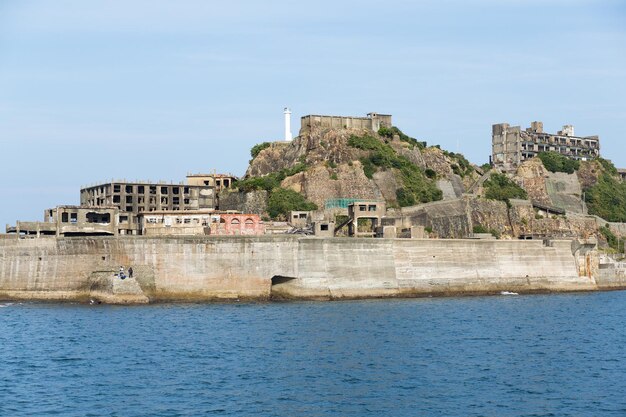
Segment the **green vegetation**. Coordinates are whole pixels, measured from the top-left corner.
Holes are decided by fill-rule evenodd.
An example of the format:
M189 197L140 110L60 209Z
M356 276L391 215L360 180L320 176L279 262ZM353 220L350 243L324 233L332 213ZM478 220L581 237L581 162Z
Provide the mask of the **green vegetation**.
M580 162L567 157L556 152L548 151L550 152L541 152L537 155L542 162L545 168L549 171L554 173L557 172L563 172L571 174L578 170L580 166Z
M510 207L510 199L527 199L527 192L504 175L495 173L483 184L486 190L485 197L489 199L503 201Z
M450 152L443 150L444 155L448 156L450 158L456 161L456 164L452 164L451 167L454 173L462 178L466 176L471 174L474 170L471 164L462 154L458 153Z
M263 150L271 146L271 142L263 142L252 147L250 153L252 157L252 158L256 158L259 153Z
M599 228L600 233L604 236L610 248L620 253L624 253L624 240L621 240L609 229L608 224Z
M482 225L474 225L472 230L474 234L489 233L488 229L486 228Z
M368 156L361 158L365 175L371 179L373 175L379 168L386 169L396 169L402 182L403 187L398 190L396 194L398 204L402 207L439 200L443 197L442 193L431 179L427 178L424 172L407 158L398 154L392 147L371 136L353 136L348 139L348 145L355 148L370 151Z
M617 168L613 165L610 161L600 157L599 157L595 159L602 167L606 173L613 176L617 176L618 174Z
M338 180L338 176L337 173L333 173L330 175L330 179L333 180Z
M248 192L256 190L264 190L271 191L275 188L278 188L283 180L288 177L304 171L307 169L307 164L299 163L291 168L285 168L280 171L260 177L252 177L239 181L234 185L241 191Z
M491 170L492 167L490 163L486 163L480 166L481 170L482 168L483 173L486 173Z
M268 202L268 214L273 218L278 218L279 216L286 217L289 211L300 210L304 211L317 210L317 205L308 201L300 194L294 190L281 188L274 188L271 193Z
M428 168L424 171L426 176L431 179L435 179L437 177L437 173L433 170L429 168Z
M378 130L378 134L382 137L388 138L392 138L394 135L398 135L401 141L405 142L410 144L412 149L417 146L421 150L426 147L426 143L418 140L407 135L403 133L400 129L395 126L389 128L384 126L383 126Z
M585 190L585 199L590 214L596 215L610 222L626 222L626 183L619 180L605 171L601 173L596 184Z
M495 229L488 229L482 225L478 224L480 225L477 225L473 226L473 233L476 234L490 234L496 238L496 239L500 239L501 235L499 231Z

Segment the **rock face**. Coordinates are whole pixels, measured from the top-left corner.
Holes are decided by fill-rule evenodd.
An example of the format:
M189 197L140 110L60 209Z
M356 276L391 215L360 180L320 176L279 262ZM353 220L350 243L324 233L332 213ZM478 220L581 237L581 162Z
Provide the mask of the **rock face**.
M503 202L485 199L484 181L490 177L491 171L483 175L477 167L469 165L463 157L434 147L422 149L397 137L385 138L366 130L354 129L325 129L314 127L292 141L275 143L260 152L251 162L246 174L249 178L263 176L305 164L306 169L283 179L280 185L298 192L322 209L328 200L339 198L377 200L385 200L388 208L395 209L388 212L389 224L405 228L418 224L432 230L431 237L450 238L466 238L478 226L504 238L516 238L522 236L584 238L598 234L598 220L588 216L583 197L583 189L595 185L603 167L597 162L582 162L579 170L572 174L548 172L539 158L529 160L521 164L511 179L527 191L529 201L511 201L509 206ZM371 156L370 151L355 148L348 144L352 135L374 137L417 166L431 179L442 192L443 201L435 202L399 209L397 194L405 185L401 172L395 168L378 168L369 179L365 174L362 161ZM267 205L267 195L229 193L223 199L220 195L220 207L262 214ZM535 207L559 208L565 210L566 216L543 212Z
M546 206L560 208L571 213L586 214L586 208L582 201L582 188L578 173L569 174L560 172L554 173L547 171L539 158L534 158L521 164L516 173L517 182L521 184L528 194L529 198L532 202ZM592 175L584 174L588 178L587 182L592 183L595 181Z
M379 169L370 180L365 174L360 160L370 152L349 146L348 141L351 136L374 136L388 145L399 155L404 157L422 169L432 171L431 175L436 176L440 188L444 193L444 199L459 198L480 176L472 171L462 178L453 172L454 158L438 148L433 147L422 150L396 138L385 138L379 137L370 131L357 129L322 129L314 127L289 143L281 142L275 143L263 150L252 160L245 177L263 176L296 166L303 163L308 167L305 171L286 178L282 181L281 186L301 193L309 200L322 208L327 200L337 198L384 199L390 207L397 206L396 191L404 186L396 169Z

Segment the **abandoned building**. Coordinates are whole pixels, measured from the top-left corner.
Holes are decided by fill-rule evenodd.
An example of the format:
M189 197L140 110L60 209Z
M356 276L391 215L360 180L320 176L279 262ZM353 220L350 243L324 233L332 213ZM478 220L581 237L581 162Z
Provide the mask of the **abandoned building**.
M233 184L238 178L231 174L191 174L191 173L186 176L188 186L208 186L214 188L215 192L218 193L224 189L230 188Z
M322 115L308 115L301 117L301 121L300 136L305 132L310 131L312 127L316 127L330 129L343 129L348 128L369 130L377 133L381 126L392 127L392 116L383 114L373 113L367 113L367 117L330 116Z
M119 234L125 234L125 230L120 233L119 214L119 209L113 206L107 207L89 207L65 205L54 208L45 210L43 222L22 222L18 221L14 227L7 226L6 231L9 234L15 233L19 236L39 237L52 236L116 236Z
M217 193L223 189L231 187L236 178L229 174L188 174L186 183L177 184L138 182L114 181L81 188L80 193L80 200L81 206L101 207L113 206L118 207L120 211L137 215L144 212L162 211L166 210L173 211L208 209L218 209Z
M516 169L523 161L535 157L539 152L550 151L559 153L573 159L582 160L592 159L600 155L600 142L598 136L579 137L574 135L574 127L570 125L565 125L562 130L554 134L543 132L543 122L536 121L531 123L531 127L523 130L518 126L511 127L508 123L493 124L492 129L492 150L491 163L498 168L508 171Z
M377 233L377 228L381 225L381 221L386 213L385 201L364 201L362 202L356 202L348 205L348 235L354 237L375 237Z
M236 235L263 235L266 231L265 225L258 215L254 214L225 213L208 210L195 210L191 211L158 211L140 214L141 234L146 236L195 235L217 235L221 236Z

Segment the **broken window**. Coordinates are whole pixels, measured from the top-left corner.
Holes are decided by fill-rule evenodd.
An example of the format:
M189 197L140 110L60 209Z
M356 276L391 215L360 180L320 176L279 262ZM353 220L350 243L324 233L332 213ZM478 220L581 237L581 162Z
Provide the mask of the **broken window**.
M125 188L125 192L128 193L132 193L133 191L133 186L131 185L126 185Z
M164 187L166 186L162 187L161 188L161 194L168 194L169 191L168 187Z
M63 223L67 223L68 221L68 213L64 212L63 212L61 216L62 221Z
M137 187L137 193L141 194L145 193L145 189L143 185L142 187L141 185Z
M126 203L129 204L133 202L133 197L131 196L126 196Z
M110 222L110 214L108 213L104 213L88 212L86 215L86 220L88 223L92 223L109 224Z
M300 213L299 216L300 219L305 219L307 218L307 214L305 213Z
M126 211L128 212L132 212L133 210L132 206L126 206Z
M191 223L191 219L187 218L185 218L184 221L185 224L189 224Z
M370 205L368 208L370 212L374 211L374 213L377 209L377 206L375 205Z
M189 187L184 187L184 194L189 194Z
M364 205L359 205L359 211L366 211L366 206Z
M120 216L119 219L120 222L128 222L128 216Z
M70 222L73 223L77 223L77 213L70 213Z
M174 187L172 190L172 191L174 195L178 195L180 192L180 188L178 187Z
M155 186L150 186L149 191L149 193L153 195L156 194L157 187Z
M113 187L114 192L119 193L121 190L121 185L117 184L116 183Z
M323 231L328 231L329 229L329 225L327 224L321 224L320 226L320 230Z

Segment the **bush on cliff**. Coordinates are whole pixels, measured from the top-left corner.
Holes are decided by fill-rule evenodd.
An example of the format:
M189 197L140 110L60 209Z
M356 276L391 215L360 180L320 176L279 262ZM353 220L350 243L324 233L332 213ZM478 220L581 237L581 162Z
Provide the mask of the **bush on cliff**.
M287 217L289 211L304 211L317 210L317 205L308 201L300 194L294 190L282 188L277 188L272 191L268 201L268 214L275 219L280 217L285 218Z
M580 162L567 157L559 153L550 151L548 152L541 152L537 155L542 162L545 168L549 171L554 173L558 172L562 172L566 173L571 174L578 170L580 166Z
M456 163L451 166L452 169L455 174L463 178L467 175L471 175L474 169L469 161L465 158L463 154L459 153L450 152L443 150L443 154L456 161Z
M527 199L527 195L526 191L509 179L506 175L495 173L484 183L485 193L485 197L488 199L503 201L510 207L510 199Z
M610 229L607 223L607 226L603 226L598 229L602 235L606 240L610 248L616 251L623 253L624 245L624 240L620 241L614 233Z
M263 150L271 146L271 143L267 142L263 142L252 147L250 153L252 157L252 158L256 158L259 153Z
M279 184L286 178L306 170L307 169L307 165L301 162L290 168L286 168L276 172L260 177L251 177L241 180L234 184L240 191L247 192L264 189L263 190L270 192L281 185Z
M403 185L396 193L398 204L402 207L413 205L419 203L441 200L443 196L442 191L438 189L434 181L426 176L422 169L413 163L407 158L398 154L392 147L376 138L371 136L353 136L348 139L348 145L358 149L369 151L368 155L360 159L363 166L364 174L371 179L378 168L387 169L395 169Z
M400 129L395 126L389 127L382 126L378 131L378 135L382 137L391 138L395 135L397 135L401 141L411 144L411 148L417 147L421 150L426 147L426 143L418 140L407 135L403 133Z
M626 222L626 183L619 180L605 171L599 176L596 184L591 187L586 189L584 194L589 213L600 217L611 222Z

